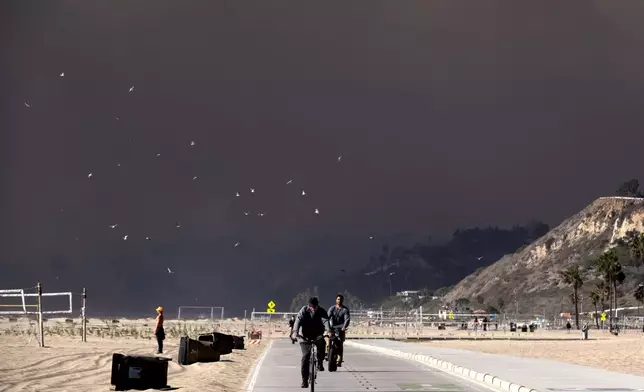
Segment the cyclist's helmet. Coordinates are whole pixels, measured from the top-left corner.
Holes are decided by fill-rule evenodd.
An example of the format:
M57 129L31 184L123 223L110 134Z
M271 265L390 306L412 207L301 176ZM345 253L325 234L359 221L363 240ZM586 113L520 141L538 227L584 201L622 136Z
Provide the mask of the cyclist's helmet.
M318 305L319 307L319 302L317 297L310 297L308 302L309 304L309 305L317 307Z

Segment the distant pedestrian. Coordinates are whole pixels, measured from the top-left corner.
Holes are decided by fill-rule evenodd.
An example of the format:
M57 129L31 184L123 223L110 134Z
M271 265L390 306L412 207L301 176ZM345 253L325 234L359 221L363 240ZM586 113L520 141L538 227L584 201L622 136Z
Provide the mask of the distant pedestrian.
M570 321L567 321L566 328L568 333L570 333L570 331L572 327Z
M155 335L157 340L158 346L157 354L163 354L163 341L165 338L165 334L163 325L164 319L163 311L165 310L160 306L156 308L157 313L155 331Z

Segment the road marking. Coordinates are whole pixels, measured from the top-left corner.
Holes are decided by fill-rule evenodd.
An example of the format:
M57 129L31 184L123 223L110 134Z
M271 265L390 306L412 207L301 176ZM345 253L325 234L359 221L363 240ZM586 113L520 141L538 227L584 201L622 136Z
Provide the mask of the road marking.
M273 344L273 340L271 340L263 354L260 357L253 369L250 375L245 390L249 392L253 391L260 370L264 360Z

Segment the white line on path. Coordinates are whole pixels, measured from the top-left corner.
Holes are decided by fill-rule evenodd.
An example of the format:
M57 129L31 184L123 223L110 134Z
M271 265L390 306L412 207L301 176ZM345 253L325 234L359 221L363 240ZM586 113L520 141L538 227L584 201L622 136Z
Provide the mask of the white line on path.
M254 367L252 371L249 375L246 385L245 391L252 392L254 388L260 370L264 360L268 353L273 343L272 338L265 351L260 357Z

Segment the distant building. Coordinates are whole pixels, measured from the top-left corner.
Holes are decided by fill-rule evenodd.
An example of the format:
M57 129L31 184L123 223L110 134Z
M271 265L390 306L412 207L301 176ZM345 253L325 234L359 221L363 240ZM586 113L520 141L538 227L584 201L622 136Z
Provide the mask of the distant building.
M416 290L407 290L405 291L397 292L396 295L402 297L418 297L420 291Z

